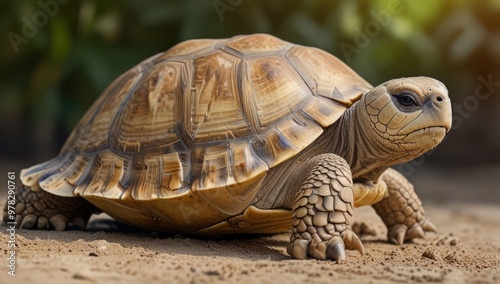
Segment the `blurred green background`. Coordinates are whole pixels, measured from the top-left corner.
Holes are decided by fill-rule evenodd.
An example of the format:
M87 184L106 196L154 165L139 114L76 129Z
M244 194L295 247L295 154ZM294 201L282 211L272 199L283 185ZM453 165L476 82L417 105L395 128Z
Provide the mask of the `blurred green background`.
M258 32L269 33L291 42L321 48L337 56L374 85L396 77L423 75L435 77L447 85L454 105L454 126L446 141L434 152L417 163L447 167L468 167L500 163L500 1L430 0L421 1L401 0L381 1L356 0L342 1L318 0L301 1L279 0L188 0L176 1L154 0L88 1L66 0L2 0L0 4L0 33L2 37L0 53L0 161L17 161L26 166L49 159L57 154L72 128L92 103L112 80L145 58L167 49L180 41L195 38L221 38Z

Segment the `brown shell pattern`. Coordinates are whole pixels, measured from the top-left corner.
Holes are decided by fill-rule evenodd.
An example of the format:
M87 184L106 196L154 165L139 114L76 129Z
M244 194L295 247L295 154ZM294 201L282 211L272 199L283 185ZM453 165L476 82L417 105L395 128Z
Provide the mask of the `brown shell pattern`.
M221 40L191 40L178 44L164 53L149 58L114 81L104 92L80 121L68 139L59 156L47 162L22 171L21 178L26 185L37 183L46 191L63 196L78 196L114 199L147 200L162 198L173 198L196 191L209 202L217 202L210 199L215 190L223 190L232 199L246 203L254 196L260 182L268 170L295 155L320 136L324 129L337 120L349 106L370 89L370 85L337 58L319 49L294 45L269 35L257 34ZM231 207L221 204L218 208Z

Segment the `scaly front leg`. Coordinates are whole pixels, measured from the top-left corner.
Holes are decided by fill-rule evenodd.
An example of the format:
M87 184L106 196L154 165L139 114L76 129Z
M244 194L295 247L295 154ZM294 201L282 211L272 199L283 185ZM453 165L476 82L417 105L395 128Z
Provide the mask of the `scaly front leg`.
M291 241L286 251L294 258L303 259L309 256L318 259L332 259L340 263L346 258L344 249L356 249L363 255L363 247L361 241L351 229L351 221L353 209L353 197L351 172L349 166L343 158L333 154L325 154L314 157L306 166L311 168L297 195L292 209L293 217Z
M393 169L389 168L380 176L379 181L387 184L387 190L384 198L373 206L376 211L388 228L388 238L390 242L397 244L402 244L403 242L418 238L425 238L425 232L436 232L436 228L430 221L425 218L425 213L420 200L416 194L411 183L400 173Z

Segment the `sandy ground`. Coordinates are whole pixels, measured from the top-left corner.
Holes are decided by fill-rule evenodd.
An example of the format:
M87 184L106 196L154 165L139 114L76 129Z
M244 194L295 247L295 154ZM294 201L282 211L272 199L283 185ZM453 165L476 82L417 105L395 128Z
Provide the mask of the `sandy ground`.
M339 265L330 261L304 260L293 260L286 253L286 246L289 238L287 234L267 236L234 237L220 240L165 236L154 232L135 231L129 227L123 226L103 215L93 218L89 231L67 231L63 232L16 230L15 240L17 247L15 276L8 275L9 233L6 226L0 227L1 258L0 263L0 283L228 283L343 283L500 283L500 202L498 184L500 169L477 170L475 177L483 181L484 185L479 186L471 180L470 171L454 172L454 176L423 171L411 177L417 186L425 187L421 194L428 216L438 226L439 234L429 236L427 240L399 246L386 243L386 231L381 221L370 207L355 210L355 219L366 225L365 232L374 234L361 234L366 254L362 256L357 252L349 250L347 263ZM2 206L6 197L4 192L0 199ZM492 179L491 173L498 173ZM485 182L488 177L491 182Z

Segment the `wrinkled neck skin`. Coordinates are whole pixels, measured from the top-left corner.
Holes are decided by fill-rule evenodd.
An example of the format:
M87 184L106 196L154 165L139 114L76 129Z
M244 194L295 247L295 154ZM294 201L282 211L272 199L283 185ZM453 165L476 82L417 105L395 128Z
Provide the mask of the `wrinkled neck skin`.
M379 176L390 166L408 161L419 155L413 152L398 150L389 147L388 144L392 143L378 135L373 129L368 117L363 98L345 111L343 116L334 124L325 131L323 141L331 141L330 149L325 152L334 153L342 157L348 162L351 167L352 175L354 181L361 180L377 181Z
M397 150L384 145L384 141L388 146L390 142L379 136L371 129L372 125L369 119L363 99L346 110L341 118L325 130L320 137L294 157L285 162L281 166L272 168L268 173L261 189L252 204L258 208L272 208L291 209L298 190L311 168L311 158L321 154L334 153L344 158L351 167L352 177L355 182L363 182L370 181L376 183L380 175L390 166L410 160L419 155L408 151Z

